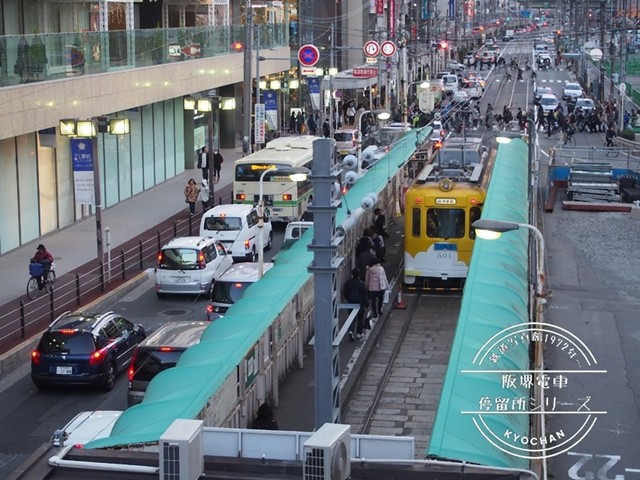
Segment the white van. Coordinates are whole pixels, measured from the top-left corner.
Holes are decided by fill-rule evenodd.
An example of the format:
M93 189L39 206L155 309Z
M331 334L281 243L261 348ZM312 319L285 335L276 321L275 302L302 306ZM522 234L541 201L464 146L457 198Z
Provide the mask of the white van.
M259 280L259 267L258 263L241 262L233 265L226 270L215 283L211 293L210 302L207 308L207 320L213 321L212 314L224 314L230 306L241 298L247 288L253 283ZM263 275L272 268L274 264L266 261L263 265Z
M450 74L443 76L442 81L443 92L445 93L450 92L454 93L458 91L458 76Z
M203 214L200 227L200 235L204 237L211 237L221 242L232 256L234 261L256 261L258 254L259 217L257 206L242 204L218 205ZM266 209L265 210L264 226L262 230L262 243L264 250L270 250L272 246L272 225Z

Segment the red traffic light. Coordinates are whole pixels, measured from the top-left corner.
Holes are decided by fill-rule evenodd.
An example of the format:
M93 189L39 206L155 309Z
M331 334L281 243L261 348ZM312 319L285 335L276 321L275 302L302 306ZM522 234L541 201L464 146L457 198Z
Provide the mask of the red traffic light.
M241 42L237 41L237 42L232 43L231 47L232 51L239 52L243 51L244 49L244 44Z
M438 43L438 47L441 49L447 49L448 47L448 42L444 40L443 40Z
M433 150L439 150L441 149L443 145L442 141L438 140L434 141Z

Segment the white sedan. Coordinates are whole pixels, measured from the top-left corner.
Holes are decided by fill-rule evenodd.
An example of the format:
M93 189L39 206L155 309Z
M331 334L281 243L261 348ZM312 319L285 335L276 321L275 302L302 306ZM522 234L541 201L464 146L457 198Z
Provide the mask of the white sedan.
M575 101L579 98L581 98L584 94L580 84L576 83L571 83L569 82L564 85L563 94L562 99L569 101Z

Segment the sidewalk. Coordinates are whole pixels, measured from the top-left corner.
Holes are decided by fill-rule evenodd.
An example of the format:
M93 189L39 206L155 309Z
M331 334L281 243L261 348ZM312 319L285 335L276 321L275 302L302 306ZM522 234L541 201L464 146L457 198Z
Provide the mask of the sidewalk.
M0 305L4 305L20 297L25 297L25 291L28 278L28 263L39 243L44 243L55 259L57 277L76 270L96 258L96 232L95 217L92 216L63 229L41 237L0 257ZM103 211L103 227L110 230L112 250L119 251L119 246L183 211L186 216L188 206L184 203L183 190L189 178L193 178L199 183L202 177L200 169L191 169L158 185ZM233 163L243 155L240 149L220 149L224 159L219 183L215 184L216 203L220 202L220 191L233 183ZM222 198L222 203L231 203L231 198ZM201 207L198 201L197 210L200 211ZM107 238L105 233L105 251Z

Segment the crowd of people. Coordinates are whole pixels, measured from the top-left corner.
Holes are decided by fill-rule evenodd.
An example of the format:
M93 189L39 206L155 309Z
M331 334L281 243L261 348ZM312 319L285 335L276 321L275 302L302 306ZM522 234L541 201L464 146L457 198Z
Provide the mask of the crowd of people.
M389 284L383 265L386 253L385 240L388 236L386 229L386 218L381 208L375 208L374 213L374 223L364 231L357 243L355 251L356 259L356 265L351 271L351 277L343 285L343 295L347 303L360 305L355 320L350 327L349 333L352 341L362 336L364 330L372 328L382 312Z

